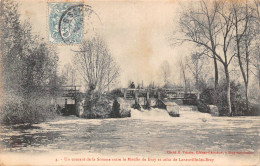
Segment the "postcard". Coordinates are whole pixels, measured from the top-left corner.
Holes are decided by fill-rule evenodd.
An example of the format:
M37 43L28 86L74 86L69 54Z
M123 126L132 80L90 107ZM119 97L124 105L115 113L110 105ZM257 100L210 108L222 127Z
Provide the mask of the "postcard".
M23 165L43 166L50 165L161 165L232 165L237 166L260 165L260 68L260 0L233 1L211 0L71 0L0 0L0 40L1 70L0 135L0 165L6 166Z

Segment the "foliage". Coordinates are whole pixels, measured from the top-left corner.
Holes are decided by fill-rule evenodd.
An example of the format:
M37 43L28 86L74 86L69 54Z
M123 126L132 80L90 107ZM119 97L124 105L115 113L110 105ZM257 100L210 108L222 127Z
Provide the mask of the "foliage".
M200 98L200 102L207 105L216 105L218 108L220 116L221 115L228 115L228 111L226 99L226 88L227 88L226 84L224 81L220 82L219 86L216 90L209 88L207 88L201 93ZM230 85L231 87L231 99L232 111L232 115L254 115L258 113L259 107L257 107L257 105L250 104L249 107L249 111L247 111L246 100L243 96L243 92L241 89L241 85L232 81Z
M28 102L23 100L20 101L16 100L16 102L5 102L1 107L1 115L0 122L4 124L11 124L30 123L28 124L39 123L45 121L45 120L54 118L57 114L56 113L55 108L43 103L37 103L37 101L32 102ZM41 102L46 99L40 99L42 100Z
M209 105L213 105L216 104L215 99L215 90L211 88L206 88L200 95L200 101Z
M32 34L32 30L31 26L28 22L22 23L20 20L20 16L18 13L18 6L13 0L2 0L0 3L0 22L1 20L0 30L1 46L0 44L1 56L1 66L2 88L5 89L3 96L3 106L0 111L4 112L4 117L2 120L7 123L13 123L17 120L17 123L28 122L38 122L45 118L41 118L48 109L46 105L39 105L38 101L43 97L45 97L49 99L56 96L59 92L59 88L63 81L57 75L57 65L58 57L55 51L55 48L48 45L38 36ZM11 101L9 99L10 95L15 96L15 100ZM35 118L39 115L39 119Z
M57 77L57 65L58 57L55 51L55 48L49 46L45 43L41 41L44 41L38 36L32 35L31 25L26 21L23 25L20 21L20 16L17 12L18 8L17 4L12 1L2 0L0 5L3 11L2 10L0 17L1 23L1 40L1 44L2 58L1 56L2 67L3 85L5 90L15 94L21 96L26 99L30 98L30 94L42 87L50 86L56 87L49 91L54 92L58 86L53 85L58 85L60 81Z
M114 89L110 92L108 92L107 96L112 99L117 99L119 97L123 97L124 95L121 90L122 89Z
M86 98L86 94L81 92L78 92L76 96L75 95L75 99L77 102L81 102Z
M260 104L250 104L250 108L249 106L250 110L249 108L250 112L249 114L253 116L260 116Z
M82 116L82 117L87 118L93 119L98 118L106 118L110 117L110 113L112 109L112 107L111 100L105 97L101 96L99 96L98 92L93 92L95 93L89 92L85 95L85 99L84 112Z
M208 88L203 91L200 96L200 102L201 102L208 105L216 105L218 108L220 116L221 115L228 115L227 99L227 94L226 89L227 87L225 82L223 80L219 85L217 89L216 90L214 89ZM231 102L232 104L234 102L234 98L238 95L237 88L238 85L237 84L236 86L234 82L231 82Z
M201 79L198 79L197 90L201 92L202 91L208 87L208 83L204 80L206 79L199 78Z
M82 116L84 118L92 119L101 118L109 118L111 110L110 102L107 100L97 100L96 102L90 103L93 105L88 105L84 108L84 112Z
M95 116L97 118L108 118L109 116L110 111L111 113L111 101L110 101L106 99L100 99L94 104L93 105L91 110L92 114L93 112Z
M113 103L112 110L110 114L110 117L113 118L120 118L121 117L120 114L120 105L116 99L115 99Z
M198 111L205 113L210 113L210 109L209 106L202 101L200 99L199 101L198 99L197 104Z

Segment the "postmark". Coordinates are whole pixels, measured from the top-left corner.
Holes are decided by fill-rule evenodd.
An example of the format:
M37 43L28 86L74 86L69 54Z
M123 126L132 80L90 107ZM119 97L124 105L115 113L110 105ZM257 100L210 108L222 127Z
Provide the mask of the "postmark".
M85 34L85 37L95 34L98 28L101 24L101 21L99 17L90 6L82 3L68 2L56 3L58 2L48 2L49 12L49 26L48 35L49 43L54 44L80 44L82 41Z
M49 2L48 4L49 10L48 21L49 25L48 38L50 43L55 44L79 44L82 42L83 32L83 21L84 17L83 12L83 3L69 2L58 2L60 3L54 2Z

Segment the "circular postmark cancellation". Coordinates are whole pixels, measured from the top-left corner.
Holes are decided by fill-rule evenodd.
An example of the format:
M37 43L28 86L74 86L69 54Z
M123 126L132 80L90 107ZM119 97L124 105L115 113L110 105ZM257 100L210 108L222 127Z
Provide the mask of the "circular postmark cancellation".
M83 34L86 34L88 30L88 28L84 29L85 28L84 25L86 26L88 26L89 20L88 20L91 16L94 13L100 22L101 22L98 16L91 8L92 7L88 5L78 4L80 5L75 5L70 7L62 13L62 14L59 20L58 28L59 34L62 40L65 44L72 44L81 43L83 36ZM88 22L86 23L84 24L84 22ZM86 17L86 19L83 18Z

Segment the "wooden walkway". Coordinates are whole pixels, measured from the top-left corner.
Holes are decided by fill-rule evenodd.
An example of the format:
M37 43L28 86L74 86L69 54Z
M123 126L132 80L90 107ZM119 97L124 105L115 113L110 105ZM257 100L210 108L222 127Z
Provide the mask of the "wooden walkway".
M150 98L158 98L158 99L166 97L166 98L173 99L179 99L194 98L199 99L201 93L193 91L189 92L186 92L182 89L138 89L126 88L121 90L123 92L125 100L126 99L131 100L142 97L149 99Z

